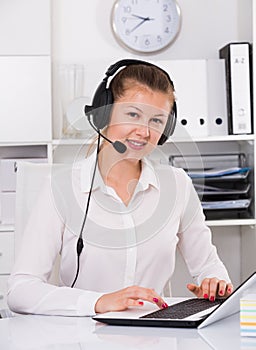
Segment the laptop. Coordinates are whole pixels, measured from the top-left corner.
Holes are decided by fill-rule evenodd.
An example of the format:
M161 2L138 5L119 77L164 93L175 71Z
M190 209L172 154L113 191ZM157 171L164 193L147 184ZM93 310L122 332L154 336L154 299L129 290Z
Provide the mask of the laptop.
M146 303L142 308L132 307L124 311L114 312L109 312L95 315L92 318L96 321L111 325L134 326L168 327L196 328L201 329L217 321L232 315L240 311L240 299L248 290L254 286L256 289L256 272L255 272L249 277L238 287L234 291L229 297L217 299L213 302L200 298L171 298L168 308L164 309L158 309L154 304Z

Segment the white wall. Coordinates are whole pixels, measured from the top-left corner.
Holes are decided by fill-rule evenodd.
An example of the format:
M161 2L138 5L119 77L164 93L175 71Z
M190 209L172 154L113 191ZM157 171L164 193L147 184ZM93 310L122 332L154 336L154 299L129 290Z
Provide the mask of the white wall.
M252 35L251 24L252 0L177 0L182 12L182 26L180 34L174 44L161 53L153 55L133 55L117 44L112 33L110 23L110 13L115 0L95 0L91 1L81 0L52 0L52 56L54 64L65 63L81 63L86 64L86 74L87 80L86 95L91 96L97 84L103 78L103 73L109 64L121 58L131 57L151 60L172 59L218 58L218 49L229 41L244 40L251 41Z
M218 54L216 49L229 41L236 40L247 40L251 38L251 0L195 0L191 1L183 0L177 0L182 12L182 26L180 34L175 43L165 51L156 55L147 56L151 59L204 58L215 58ZM132 55L118 45L112 35L110 24L110 15L114 0L95 0L91 1L77 0L53 0L52 5L52 52L54 60L65 61L86 61L106 59L114 60L121 57Z

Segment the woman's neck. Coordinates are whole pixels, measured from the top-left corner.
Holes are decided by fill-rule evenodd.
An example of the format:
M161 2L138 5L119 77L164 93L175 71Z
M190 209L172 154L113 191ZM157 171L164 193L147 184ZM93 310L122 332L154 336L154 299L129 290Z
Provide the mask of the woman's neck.
M112 187L127 206L135 190L137 184L140 177L141 171L141 160L138 159L124 158L124 155L119 154L111 147L103 147L99 154L98 165L99 163L99 169L104 182L106 185Z

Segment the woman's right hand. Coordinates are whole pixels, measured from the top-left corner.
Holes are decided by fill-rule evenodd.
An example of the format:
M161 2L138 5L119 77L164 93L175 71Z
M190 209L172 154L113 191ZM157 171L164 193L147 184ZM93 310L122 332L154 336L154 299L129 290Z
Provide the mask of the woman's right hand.
M97 301L95 305L95 313L102 313L112 311L122 311L126 309L131 306L143 306L143 301L147 301L156 304L160 308L165 308L168 306L162 298L152 289L145 288L137 286L131 286L115 292L102 295Z

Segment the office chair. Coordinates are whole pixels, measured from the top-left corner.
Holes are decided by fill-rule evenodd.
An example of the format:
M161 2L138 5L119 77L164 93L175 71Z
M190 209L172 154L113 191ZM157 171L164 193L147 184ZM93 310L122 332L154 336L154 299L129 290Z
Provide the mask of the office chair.
M36 201L43 184L50 175L52 167L52 165L47 163L36 163L24 161L18 161L17 164L16 196L15 219L14 237L15 251L15 257L17 256L21 242L23 233L32 209ZM53 284L58 284L58 280L59 262L59 256L56 260L49 282Z

